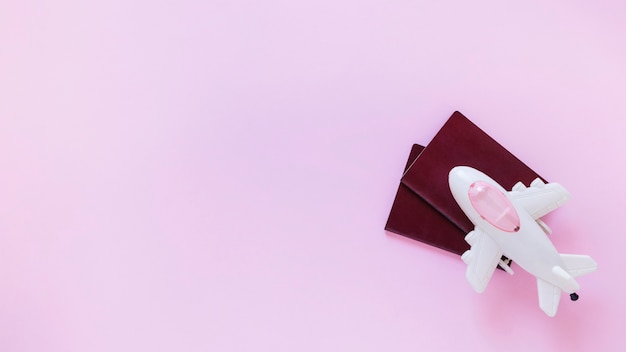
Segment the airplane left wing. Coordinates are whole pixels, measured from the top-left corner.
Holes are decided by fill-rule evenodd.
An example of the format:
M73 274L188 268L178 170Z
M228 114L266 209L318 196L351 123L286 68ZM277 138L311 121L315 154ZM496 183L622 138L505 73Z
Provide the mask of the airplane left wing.
M484 291L488 283L502 256L502 251L495 241L488 235L483 232L480 228L477 227L467 235L464 239L471 245L471 249L467 251L462 255L462 259L467 265L466 277L476 292L480 293Z
M531 183L530 187L526 187L519 181L508 194L525 208L535 220L537 220L565 203L570 199L570 194L566 189L559 184L555 183L551 183L545 184L541 179L537 178Z

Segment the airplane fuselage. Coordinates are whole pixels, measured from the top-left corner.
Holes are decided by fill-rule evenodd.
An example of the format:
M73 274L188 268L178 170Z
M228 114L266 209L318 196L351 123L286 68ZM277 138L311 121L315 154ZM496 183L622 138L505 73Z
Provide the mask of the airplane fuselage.
M573 276L568 273L558 252L542 228L532 216L495 181L482 173L470 168L463 168L458 172L452 171L450 177L455 178L457 182L451 183L451 190L456 201L475 226L493 239L501 249L503 254L512 260L529 273L554 285L568 293L572 293L580 288ZM487 218L477 210L471 199L470 190L477 182L493 188L502 193L511 206L508 214L502 215L510 218L509 223L514 224L509 227L503 226L495 226L500 224L500 218L494 219Z
M512 234L498 229L494 227L481 218L477 219L471 219L474 223L498 243L506 257L511 259L523 269L531 274L544 280L560 288L565 292L572 293L580 288L575 279L565 270L564 265L558 252L543 230L537 223L528 213L522 211L518 212L521 224L518 232Z

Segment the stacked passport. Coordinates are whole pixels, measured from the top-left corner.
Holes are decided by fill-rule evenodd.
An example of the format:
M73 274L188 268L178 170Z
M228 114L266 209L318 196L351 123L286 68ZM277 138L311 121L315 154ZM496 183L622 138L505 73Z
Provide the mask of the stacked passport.
M539 176L527 166L459 112L454 112L441 129L427 146L413 145L385 229L392 232L411 238L460 255L470 247L464 240L465 235L475 227L464 214L452 196L448 183L448 173L455 166L463 165L474 167L490 176L505 188L510 190L514 184L521 180L526 185Z

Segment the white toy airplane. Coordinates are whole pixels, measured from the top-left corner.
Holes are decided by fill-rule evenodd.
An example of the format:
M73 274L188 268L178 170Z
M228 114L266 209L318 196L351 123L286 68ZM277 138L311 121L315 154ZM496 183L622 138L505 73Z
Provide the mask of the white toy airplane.
M523 269L537 277L539 301L540 308L549 316L555 316L562 291L567 292L573 301L578 299L576 292L580 287L574 278L595 271L598 264L588 255L559 254L547 235L552 232L540 218L569 200L570 195L561 185L554 183L546 184L538 178L534 180L528 189L519 181L509 193L491 178L478 170L465 166L456 166L449 172L449 183L451 191L458 204L476 227L464 238L472 247L462 255L462 260L468 265L466 275L467 279L477 292L483 292L487 285L495 269L499 265L510 274L514 274L508 264L501 259L503 255L514 261Z

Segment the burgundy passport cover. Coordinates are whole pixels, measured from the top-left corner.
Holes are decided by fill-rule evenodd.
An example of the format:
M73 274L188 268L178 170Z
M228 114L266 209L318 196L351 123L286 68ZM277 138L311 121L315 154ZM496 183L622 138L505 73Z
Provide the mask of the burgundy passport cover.
M511 189L516 182L521 181L527 185L538 176L537 174L459 112L457 110L448 120L426 148L414 144L385 228L384 229L458 254L462 253L470 247L464 240L464 236L473 229L473 225L458 206L449 189L448 180L448 173L455 166L462 165L474 167L490 176L506 189Z
M400 183L385 229L412 239L420 241L461 255L465 250L469 249L469 245L463 240L465 234L432 206L418 195L410 190L406 185ZM413 163L425 147L415 144L412 148L410 154L405 170Z

